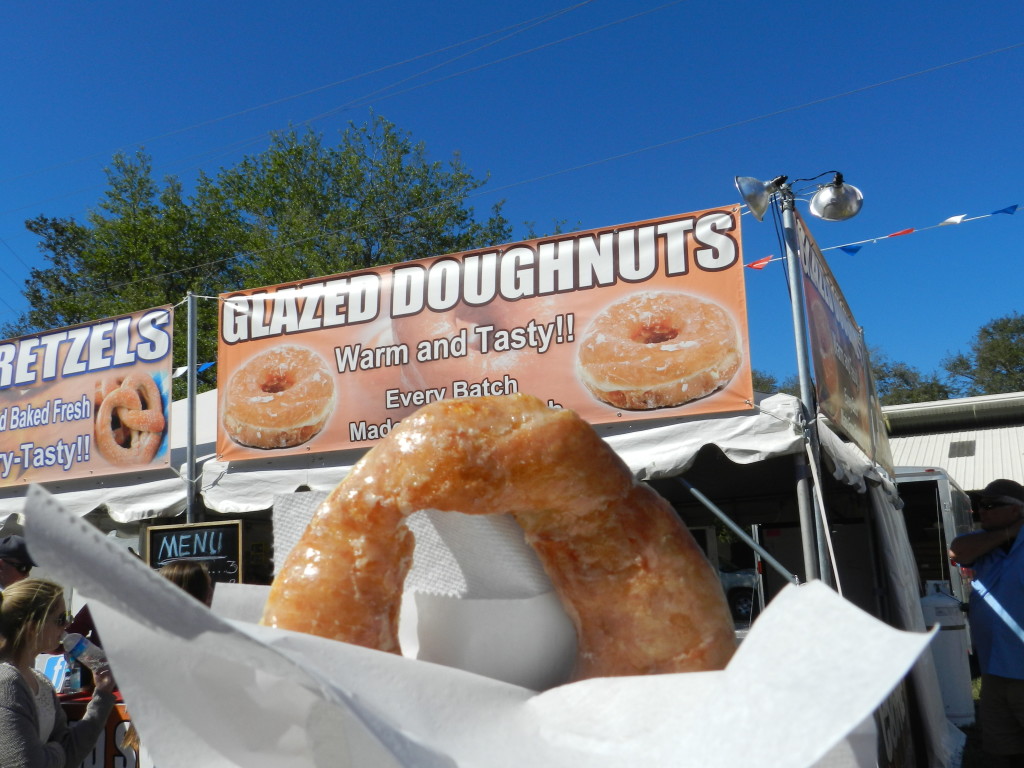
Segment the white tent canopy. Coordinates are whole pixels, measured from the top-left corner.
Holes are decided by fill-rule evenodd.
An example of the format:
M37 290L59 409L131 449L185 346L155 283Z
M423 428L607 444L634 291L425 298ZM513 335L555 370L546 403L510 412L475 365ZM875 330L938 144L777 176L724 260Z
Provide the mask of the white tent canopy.
M598 426L598 431L641 480L675 476L690 467L701 448L712 444L736 464L749 464L773 457L798 454L804 450L802 435L795 422L800 402L790 395L778 394L761 398L756 409L741 413ZM216 460L217 392L211 390L196 397L196 458L201 467L200 490L207 510L227 515L271 509L276 495L303 489L327 491L336 486L364 451L277 457L268 452L267 458L230 463ZM187 401L175 401L172 406L171 439L171 467L180 468L73 480L45 485L71 513L82 516L102 507L114 522L122 524L182 514L186 504L185 468L187 425ZM841 442L827 427L820 430L823 446L838 480L864 491L866 480L882 481L864 455L852 445ZM14 487L0 494L0 520L21 511L26 487ZM891 483L883 482L883 487L895 497Z
M702 447L709 444L717 445L732 461L743 464L802 451L801 435L795 425L797 400L785 394L763 399L758 410L739 414L597 426L598 432L626 462L637 477L643 479L671 476L686 470ZM362 454L361 450L340 453L229 463L209 460L204 464L202 486L204 499L209 508L225 514L269 509L275 495L292 492L300 488L325 491L333 489Z

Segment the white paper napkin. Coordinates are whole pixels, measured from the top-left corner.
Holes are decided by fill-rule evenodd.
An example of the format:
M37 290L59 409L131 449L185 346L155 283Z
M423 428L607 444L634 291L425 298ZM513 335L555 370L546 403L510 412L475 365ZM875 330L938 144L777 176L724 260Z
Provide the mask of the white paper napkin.
M557 687L542 693L458 669L219 617L105 539L95 528L65 512L44 490L32 487L26 507L26 533L34 557L67 584L86 594L123 694L145 744L160 768L195 766L261 768L328 766L429 768L531 766L613 768L642 765L693 765L708 768L759 765L775 768L808 768L829 753L829 766L859 766L851 750L837 748L897 684L930 640L930 635L900 632L880 623L818 583L784 589L759 618L727 670L722 672L597 679Z

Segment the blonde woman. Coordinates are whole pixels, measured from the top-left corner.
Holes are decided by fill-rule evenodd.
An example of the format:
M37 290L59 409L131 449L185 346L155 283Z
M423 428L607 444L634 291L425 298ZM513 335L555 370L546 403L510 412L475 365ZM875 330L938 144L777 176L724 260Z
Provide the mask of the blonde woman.
M36 656L58 647L69 620L61 585L29 577L6 588L0 595L0 764L6 768L71 768L80 764L99 739L114 703L113 680L109 672L98 675L94 692L82 720L68 724L50 681L33 667Z

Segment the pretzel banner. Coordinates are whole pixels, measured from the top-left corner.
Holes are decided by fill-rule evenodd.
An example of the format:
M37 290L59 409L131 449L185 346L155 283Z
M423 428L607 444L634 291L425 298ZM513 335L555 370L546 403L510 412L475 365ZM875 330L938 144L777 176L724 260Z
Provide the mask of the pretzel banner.
M168 436L172 347L173 308L168 306L0 342L0 487L161 468L169 465Z

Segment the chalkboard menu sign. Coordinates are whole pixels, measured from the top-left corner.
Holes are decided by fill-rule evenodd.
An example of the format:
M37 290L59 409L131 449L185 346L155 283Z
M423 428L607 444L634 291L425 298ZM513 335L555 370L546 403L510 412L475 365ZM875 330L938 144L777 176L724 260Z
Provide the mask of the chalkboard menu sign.
M242 521L220 522L187 524L149 527L147 533L147 553L149 565L154 568L159 568L172 561L185 559L201 561L205 563L214 582L243 583L242 530Z

